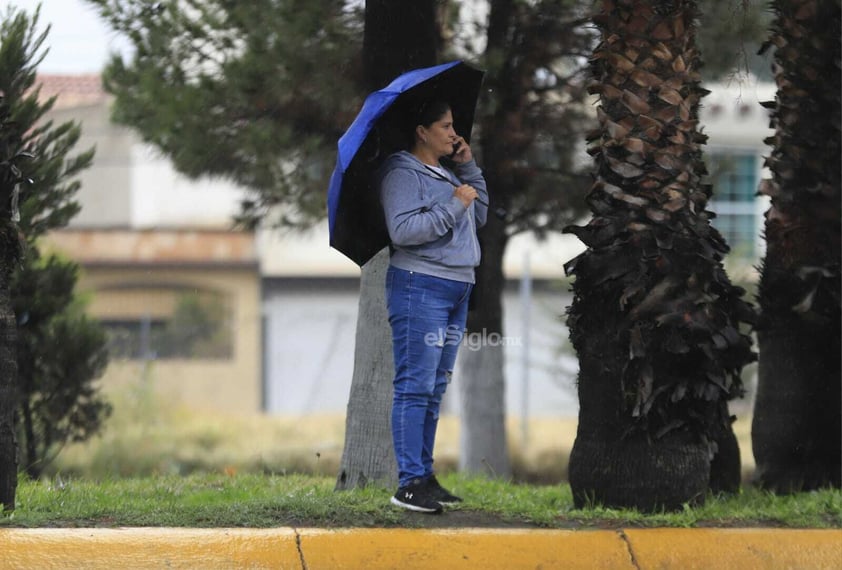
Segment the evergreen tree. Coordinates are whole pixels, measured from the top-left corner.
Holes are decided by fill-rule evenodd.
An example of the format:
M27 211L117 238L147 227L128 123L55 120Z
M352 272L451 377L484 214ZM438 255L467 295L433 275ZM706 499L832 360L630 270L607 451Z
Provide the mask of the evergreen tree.
M75 299L74 292L79 269L76 263L51 255L43 260L33 243L27 249L23 265L16 270L12 284L13 307L18 321L18 357L19 399L18 438L21 455L20 468L33 478L38 478L66 443L84 441L99 431L105 418L110 414L111 407L101 396L95 383L108 365L107 338L101 326L85 314L83 306Z
M767 0L699 0L700 15L697 30L697 43L704 56L704 66L700 71L703 81L730 81L738 73L750 73L763 80L771 80L769 56L756 53L766 38L766 34L771 18Z
M325 189L335 161L336 143L361 104L360 80L362 24L359 10L340 0L253 0L245 3L222 0L180 0L156 4L146 0L90 0L111 28L129 39L135 51L127 58L114 54L103 75L105 89L115 95L114 120L130 127L165 154L179 171L190 176L209 175L229 179L251 192L244 202L239 222L252 226L263 220L270 225L304 226L325 216Z
M99 428L110 407L99 397L93 381L100 376L107 362L104 333L99 326L83 315L73 296L78 270L76 264L50 256L42 261L38 241L47 231L65 226L80 208L73 198L80 185L77 175L92 163L93 149L71 156L82 131L74 121L56 125L45 117L54 105L54 99L42 100L35 70L45 54L42 47L48 31L38 32L38 11L32 18L22 12L9 11L2 23L2 42L0 46L0 89L8 106L11 121L4 131L19 141L20 148L28 150L28 158L19 165L21 176L29 182L22 187L19 198L9 200L9 215L18 221L15 236L22 235L25 242L25 254L20 265L7 257L2 269L8 271L11 311L16 335L14 352L17 366L17 387L15 397L5 401L12 402L19 413L18 437L23 455L22 467L35 477L63 443L85 439Z
M15 410L17 402L17 363L16 354L17 330L10 295L12 273L21 255L21 242L16 222L18 217L15 207L18 201L19 185L25 180L24 163L32 156L25 152L24 133L15 119L16 91L9 91L6 85L0 85L0 504L4 510L14 510L17 481L18 457L15 424ZM16 67L11 59L20 53L22 46L29 38L28 22L25 16L9 10L0 23L0 77L13 78L12 72Z

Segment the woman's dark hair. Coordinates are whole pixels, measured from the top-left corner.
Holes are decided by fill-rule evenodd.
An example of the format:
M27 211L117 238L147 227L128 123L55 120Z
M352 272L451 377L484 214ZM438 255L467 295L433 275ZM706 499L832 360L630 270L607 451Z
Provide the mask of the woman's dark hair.
M405 150L410 150L415 143L415 131L417 126L421 126L428 127L443 117L451 108L447 102L440 100L422 100L409 105L402 111L400 142L399 146Z
M419 104L415 113L414 122L412 127L413 133L416 126L420 125L428 127L435 122L441 119L451 108L447 102L440 100L423 101Z

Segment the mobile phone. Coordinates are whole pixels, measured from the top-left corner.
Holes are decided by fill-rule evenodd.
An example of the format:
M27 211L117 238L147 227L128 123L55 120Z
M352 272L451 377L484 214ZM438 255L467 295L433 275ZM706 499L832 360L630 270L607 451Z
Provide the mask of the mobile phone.
M462 142L455 142L453 146L453 150L451 154L449 156L450 159L453 159L461 147Z

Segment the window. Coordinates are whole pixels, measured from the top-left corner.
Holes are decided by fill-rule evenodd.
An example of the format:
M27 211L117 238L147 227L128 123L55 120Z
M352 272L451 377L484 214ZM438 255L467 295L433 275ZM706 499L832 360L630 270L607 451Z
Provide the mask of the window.
M167 325L164 321L147 318L142 318L137 320L127 319L116 319L102 320L101 323L107 333L109 353L112 358L136 359L151 358L155 357L152 339L160 335L160 331Z
M749 258L755 256L756 242L759 229L756 196L758 181L758 156L752 153L715 151L708 154L707 161L710 182L713 186L713 195L708 207L718 215L712 223L723 236L731 248L731 254Z
M182 293L176 296L171 314L164 316L160 315L116 318L102 318L101 322L109 336L109 349L112 358L138 359L230 359L233 352L233 339L229 310L219 295L202 295L195 293Z

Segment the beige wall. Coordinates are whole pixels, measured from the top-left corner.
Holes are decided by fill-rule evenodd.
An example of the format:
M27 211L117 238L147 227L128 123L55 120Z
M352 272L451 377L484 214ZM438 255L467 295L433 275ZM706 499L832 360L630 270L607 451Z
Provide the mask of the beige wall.
M256 268L188 268L151 267L143 269L87 267L80 281L79 290L92 293L89 311L94 317L136 316L140 304L157 313L167 310L166 295L162 295L161 285L214 291L225 296L230 304L233 328L233 353L231 359L206 360L198 359L164 359L147 362L125 359L113 359L103 379L105 391L124 389L138 382L150 382L162 397L194 408L239 413L255 413L261 411L262 401L260 281ZM97 290L107 290L107 302L97 302ZM120 294L123 286L131 286L126 292L121 315ZM146 285L149 289L146 304L142 291Z
M201 409L240 413L258 413L262 411L262 319L260 273L254 234L250 232L216 229L163 228L142 230L127 228L93 229L68 228L51 232L41 245L45 252L56 251L79 263L82 269L77 289L88 297L88 313L95 318L113 321L138 321L144 317L166 319L171 316L178 293L193 291L221 296L229 315L232 344L230 358L163 358L147 361L113 357L102 381L105 391L118 390L141 381L152 383L159 395L171 402Z

